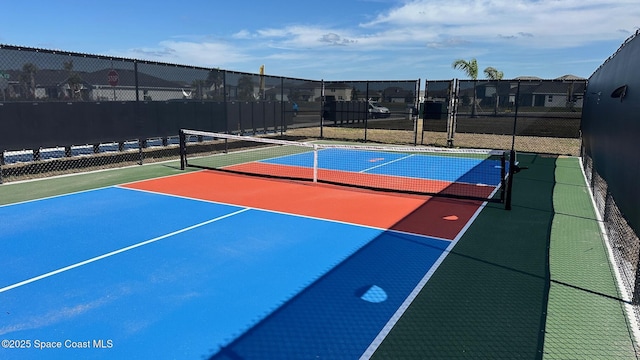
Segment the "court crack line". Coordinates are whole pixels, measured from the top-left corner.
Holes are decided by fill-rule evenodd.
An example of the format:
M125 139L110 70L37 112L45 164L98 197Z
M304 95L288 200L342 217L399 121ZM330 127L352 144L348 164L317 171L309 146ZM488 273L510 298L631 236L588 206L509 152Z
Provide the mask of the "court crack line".
M243 208L243 209L208 220L179 230L151 239L125 247L85 260L56 270L7 286L0 289L0 293L32 283L85 265L140 247L183 233L224 219L244 212L252 209L250 208Z

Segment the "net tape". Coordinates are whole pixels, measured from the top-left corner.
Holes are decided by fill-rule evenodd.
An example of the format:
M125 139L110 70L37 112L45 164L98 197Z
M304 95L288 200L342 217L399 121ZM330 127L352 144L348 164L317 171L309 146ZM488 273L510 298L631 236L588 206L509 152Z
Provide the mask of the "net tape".
M458 154L462 155L467 154L472 154L494 156L501 156L505 154L505 150L487 149L458 149L435 147L414 147L386 145L356 145L334 144L324 144L276 139L268 137L245 136L186 129L180 130L187 136L199 136L222 139L257 142L267 144L306 147L317 149L337 149L379 151L391 151L395 152L449 154L453 155Z
M397 146L380 144L366 145L331 144L293 141L264 136L247 136L196 130L181 130L181 169L192 167L247 175L291 180L308 181L380 191L439 196L507 203L507 176L506 151L487 149L453 149L449 148ZM384 153L391 154L387 158Z

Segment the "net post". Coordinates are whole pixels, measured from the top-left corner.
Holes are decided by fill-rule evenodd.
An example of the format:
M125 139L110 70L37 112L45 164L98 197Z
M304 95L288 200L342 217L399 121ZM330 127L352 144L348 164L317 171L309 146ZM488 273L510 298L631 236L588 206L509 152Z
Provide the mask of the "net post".
M513 181L515 170L516 165L515 160L515 150L512 149L510 152L509 167L507 181L507 185L505 201L505 210L512 210L512 191Z
M179 143L180 163L180 168L181 170L185 170L186 162L186 136L183 129L180 129L179 134Z
M318 179L318 148L317 144L313 144L313 182L316 183L317 183Z
M500 177L501 175L500 186L500 199L501 201L505 201L506 184L506 178L505 180L506 174L506 163L505 152L502 152L500 160L501 164L501 172Z
M515 141L517 130L517 123L519 106L520 86L521 82L522 81L518 80L516 92L514 117L512 135L512 140L510 153L508 177L507 182L507 190L505 202L505 210L511 210L512 187L516 164L515 157Z

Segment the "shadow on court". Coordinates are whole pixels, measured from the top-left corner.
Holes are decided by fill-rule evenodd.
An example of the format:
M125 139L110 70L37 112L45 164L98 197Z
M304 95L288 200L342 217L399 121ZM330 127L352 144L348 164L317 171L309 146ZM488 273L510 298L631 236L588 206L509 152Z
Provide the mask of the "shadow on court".
M548 244L554 211L552 203L554 180L555 158L521 155L520 162L530 170L519 174L514 184L513 211L505 211L502 204L487 205L430 279L373 354L374 359L403 358L533 359L542 357L547 300L549 288ZM312 347L287 348L287 343L307 342L314 343L319 335L339 337L331 340L348 348L359 341L345 336L353 329L371 326L377 315L338 301L329 307L333 293L347 290L329 286L330 280L348 267L351 277L364 276L361 270L377 266L356 261L362 254L375 248L380 259L389 258L397 270L393 278L397 281L403 277L402 271L427 271L434 262L423 253L425 266L421 268L393 252L388 242L393 235L385 233L361 249L340 265L330 271L217 353L210 359L237 359L249 354L256 355L275 348L283 353L294 354L300 358L307 358L316 353ZM461 211L453 205L461 200L449 199L433 199L396 224L393 229L418 233L417 228L425 227L453 211ZM444 250L439 242L418 244L423 240L392 239L394 245L403 247L412 242L419 247L403 248L404 252L415 252L419 249ZM343 355L344 348L324 349L323 354ZM457 232L444 226L440 235L449 236ZM330 309L336 314L329 316L322 309ZM380 266L380 272L388 271L389 267ZM354 354L361 354L362 349L354 349ZM472 214L462 216L468 219ZM317 304L310 307L309 302Z
M513 192L513 210L507 211L496 205L487 205L440 267L375 354L374 358L452 358L531 359L542 358L547 301L549 289L548 245L554 211L552 202L554 182L555 158L545 158L532 155L520 155L519 160L528 170L515 176Z

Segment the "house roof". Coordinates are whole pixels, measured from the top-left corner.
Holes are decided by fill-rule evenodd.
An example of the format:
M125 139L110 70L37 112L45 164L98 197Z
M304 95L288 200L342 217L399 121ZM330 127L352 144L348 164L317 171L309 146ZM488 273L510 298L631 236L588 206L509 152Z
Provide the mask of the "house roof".
M541 80L543 79L535 76L519 76L513 79L514 80Z
M350 89L352 88L351 84L347 83L325 83L325 89L345 90Z
M556 78L556 80L586 80L586 78L581 77L570 74L569 74Z
M586 82L581 81L577 82L554 81L552 82L542 82L533 90L532 94L560 94L564 95L571 91L574 93L580 93L585 91L586 86Z

